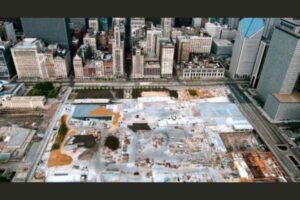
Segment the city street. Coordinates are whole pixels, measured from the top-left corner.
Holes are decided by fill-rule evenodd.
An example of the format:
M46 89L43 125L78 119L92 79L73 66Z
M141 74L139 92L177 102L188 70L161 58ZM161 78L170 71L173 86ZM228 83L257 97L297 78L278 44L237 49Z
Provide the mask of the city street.
M300 181L300 171L298 167L294 165L292 161L288 156L293 156L294 158L299 160L300 156L293 151L290 147L281 134L277 126L265 119L255 106L251 104L249 100L245 96L239 87L235 84L231 84L229 87L235 97L238 101L239 107L241 111L253 126L259 135L265 143L270 150L274 155L291 178L294 181ZM280 149L279 146L284 148Z

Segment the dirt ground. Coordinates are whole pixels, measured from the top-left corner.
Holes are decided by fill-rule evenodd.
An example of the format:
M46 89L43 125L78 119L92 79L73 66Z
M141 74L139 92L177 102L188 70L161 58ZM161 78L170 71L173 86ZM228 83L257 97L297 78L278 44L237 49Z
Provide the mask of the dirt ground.
M61 166L70 164L72 162L72 158L66 154L61 153L60 149L56 150L51 151L50 156L48 162L48 167L50 167Z
M169 96L169 93L168 92L160 91L143 91L141 94L142 97L165 97Z
M33 129L37 129L41 133L45 132L46 129L52 118L55 113L57 106L57 104L51 104L50 108L43 110L44 109L37 110L15 109L0 109L0 126L6 126L17 125L21 127Z
M113 113L114 115L113 119L111 123L111 127L116 128L118 128L118 124L121 119L121 115L119 113L115 112Z
M249 151L253 151L258 150L259 143L254 134L252 133L223 133L221 134L220 135L222 140L226 148L229 152Z
M90 150L87 150L85 151L78 156L78 159L81 160L91 160L94 154L94 151Z
M113 114L114 113L110 110L102 107L97 107L96 109L89 112L89 115L94 116L112 116Z
M76 134L76 131L72 129L70 130L69 130L63 142L61 143L60 148L61 149L56 150L52 150L50 153L50 155L48 161L48 167L52 167L59 166L67 165L71 163L72 163L73 160L72 157L71 157L65 153L64 149L64 145L68 137L73 136ZM62 118L62 120L66 121L67 120L67 116L65 114Z

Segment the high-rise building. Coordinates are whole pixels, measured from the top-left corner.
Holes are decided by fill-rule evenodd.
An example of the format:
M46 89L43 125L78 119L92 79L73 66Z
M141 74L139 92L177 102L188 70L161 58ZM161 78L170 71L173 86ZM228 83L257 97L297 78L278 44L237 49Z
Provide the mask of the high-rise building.
M268 40L272 39L271 38L276 25L279 25L280 21L280 18L266 18L265 21L265 27L263 33L263 37Z
M132 64L132 70L131 77L134 78L143 78L144 74L144 53L142 48L136 47L134 49L133 47Z
M114 27L114 37L116 46L119 47L121 46L121 39L120 26L116 25Z
M291 19L282 19L279 26L276 27L273 33L272 37L258 84L257 91L262 101L265 102L264 109L272 119L276 121L285 120L300 120L300 94L297 88L297 84L299 84L300 70L300 36L299 32L300 28L300 21Z
M113 67L113 71L115 76L123 76L124 74L124 41L121 41L120 32L120 23L119 25L118 23L114 25L114 40L112 45Z
M97 33L99 30L99 19L97 18L89 18L88 21L89 29L92 29L94 33Z
M236 34L237 34L237 30L236 29L232 29L227 27L222 27L220 37L220 39L223 39L231 41L235 40Z
M16 71L14 65L10 49L12 47L12 43L9 41L0 41L0 79L3 79L8 80L12 78L16 75Z
M205 23L205 29L213 38L217 38L219 39L221 34L222 26L218 23L212 23L209 22Z
M0 21L0 40L5 41L12 41L10 42L15 43L17 41L15 31L13 25L13 23L9 22L4 22Z
M158 39L162 37L162 30L154 27L151 27L153 28L147 30L146 45L147 46L146 51L147 56L152 57L156 57L159 55L156 55L156 47Z
M84 30L88 29L87 28L87 18L70 18L70 23L74 24L75 26L80 27Z
M171 40L169 38L161 37L157 37L156 44L156 55L155 53L156 57L160 58L161 54L161 46L162 42L168 42Z
M108 31L109 27L108 22L108 18L103 17L101 18L100 19L100 30L103 31Z
M158 60L153 60L149 61L145 61L144 68L144 78L150 78L155 79L160 78L160 72L161 74L160 68L160 64Z
M83 63L82 58L78 55L76 54L73 59L73 64L75 76L76 78L80 78L79 79L84 77L83 70Z
M30 38L36 38L41 40L49 44L52 44L57 43L64 46L66 48L70 49L72 44L71 34L69 24L69 19L67 18L21 18L22 25L25 36L25 37Z
M190 52L193 53L198 53L209 54L211 50L212 42L212 37L209 36L209 35L202 32L201 31L200 36L191 36L189 37L190 41Z
M172 18L163 18L161 19L162 33L163 37L169 38L171 37L172 23Z
M130 28L131 32L130 36L131 38L138 37L143 37L145 33L144 32L143 26L144 28L145 26L145 18L130 18Z
M92 50L94 53L97 49L96 35L94 31L93 33L88 32L88 34L87 32L83 39L83 43L87 46L89 46Z
M228 27L232 29L238 29L239 23L239 18L228 18L227 21Z
M201 32L199 36L188 36L186 35L177 37L176 48L176 56L177 64L183 61L188 61L190 53L209 54L211 50L212 42L212 37L206 33L205 32Z
M160 46L161 50L160 56L161 70L161 75L162 77L166 77L168 78L172 77L173 73L173 69L174 53L174 46L170 41L168 42L162 41Z
M44 46L43 45L41 41L34 38L25 38L24 40L18 43L12 48L11 49L12 55L18 76L18 78L34 78L47 79L48 77L47 71L46 68L46 58L43 54L42 50Z
M192 18L192 26L195 28L200 28L201 27L202 19L203 18Z
M123 76L124 74L124 49L121 47L116 47L114 44L113 46L113 67L114 75L117 76Z
M177 37L183 35L183 31L181 29L177 28L172 28L171 35L171 39L174 44L176 43Z
M233 45L229 40L219 39L215 38L214 40L213 38L212 49L212 53L218 56L225 57L230 57L232 53Z
M229 71L229 76L232 78L250 78L253 70L262 35L264 26L264 21L260 18L243 18L240 22L236 38L234 43L231 61Z
M263 66L265 59L267 53L268 47L269 44L265 41L262 40L260 44L256 59L253 71L251 77L250 81L250 85L252 88L256 88L258 83Z
M179 36L177 37L176 46L176 54L175 59L176 57L176 63L179 64L180 62L187 61L189 60L190 48L190 41L188 36Z

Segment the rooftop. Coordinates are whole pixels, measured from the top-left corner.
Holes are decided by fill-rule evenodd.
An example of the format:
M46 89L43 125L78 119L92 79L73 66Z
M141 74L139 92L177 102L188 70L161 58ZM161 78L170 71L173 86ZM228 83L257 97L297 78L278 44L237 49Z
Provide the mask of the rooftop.
M274 93L273 96L281 103L300 103L300 93L284 94Z
M241 34L245 37L250 37L256 33L264 27L264 23L262 18L244 18L240 21L240 25L239 23Z
M216 38L212 41L218 46L233 46L232 42L228 41L230 40L222 39L218 39Z
M82 105L76 105L76 107L75 109L72 117L75 118L104 118L111 117L113 116L113 112L110 112L112 111L106 109L106 108L96 104L84 104Z
M39 42L41 42L35 38L24 38L23 40L15 45L14 48L36 48L38 43Z

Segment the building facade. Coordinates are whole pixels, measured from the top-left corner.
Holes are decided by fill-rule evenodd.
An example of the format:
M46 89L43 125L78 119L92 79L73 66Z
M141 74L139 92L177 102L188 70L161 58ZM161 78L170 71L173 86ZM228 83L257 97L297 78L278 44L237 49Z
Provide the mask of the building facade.
M0 79L3 79L8 80L12 78L16 75L16 72L12 57L10 49L12 47L12 43L9 41L0 41Z
M260 18L245 18L240 21L240 23L236 38L234 43L232 55L229 71L229 76L232 78L250 78L254 67L256 58L260 43L264 27L264 21Z
M161 65L161 76L164 77L168 77L166 78L172 77L173 73L173 69L174 53L174 45L170 42L162 42L161 45L160 63Z
M272 36L259 81L257 88L257 92L264 103L264 109L272 119L276 121L287 120L300 120L300 97L299 92L296 88L299 83L300 71L300 36L299 32L300 28L300 21L291 19L281 19L280 25L276 26Z
M169 38L171 37L172 23L172 18L163 18L161 19L162 33L163 37Z
M21 42L20 42L14 46L11 50L12 55L16 69L18 77L19 78L32 78L47 79L48 77L47 71L46 68L46 58L41 51L43 47L43 45L41 41L34 38L26 38Z
M132 62L132 70L131 77L134 78L143 78L144 76L144 53L142 48L137 47L133 49Z
M15 43L17 41L15 31L13 24L14 23L8 22L4 22L0 21L0 42L1 40L4 41L12 41L10 42Z
M211 63L207 62L202 62L194 63L190 62L186 62L181 64L181 78L187 80L191 80L210 79L217 79L224 78L225 70L225 68L218 62Z
M64 46L65 48L70 49L72 44L71 34L69 24L69 19L67 18L21 18L21 21L25 37L30 38L36 38L42 40L48 44L52 44L57 43Z

